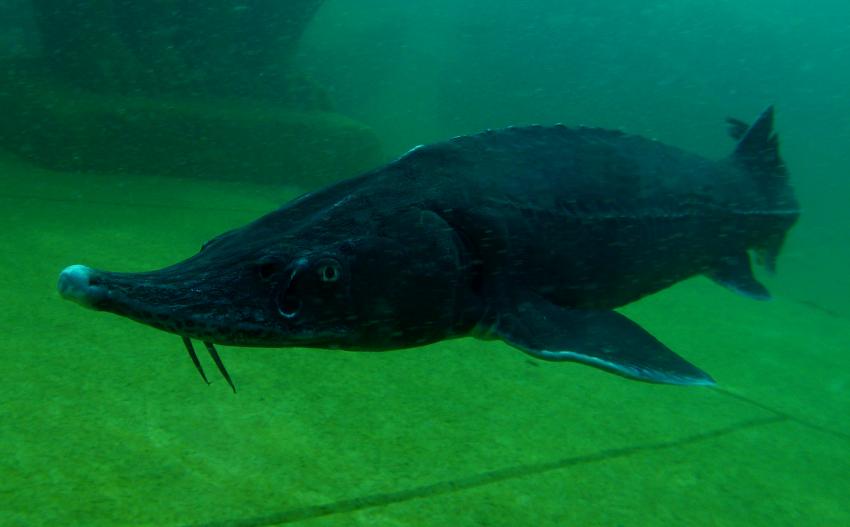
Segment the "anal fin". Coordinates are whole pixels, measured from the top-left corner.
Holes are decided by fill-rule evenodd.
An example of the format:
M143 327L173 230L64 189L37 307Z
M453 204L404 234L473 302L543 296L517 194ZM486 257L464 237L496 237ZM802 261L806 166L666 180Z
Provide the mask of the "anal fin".
M719 284L733 291L757 300L769 300L771 296L766 287L756 280L753 274L749 255L745 252L741 252L735 255L724 257L715 264L711 272L706 275Z
M587 364L627 378L648 382L684 385L714 385L714 381L709 375L680 357L637 324L615 311L562 308L534 295L526 295L518 304L500 313L498 321L491 330L494 336L537 358L552 361L571 361Z

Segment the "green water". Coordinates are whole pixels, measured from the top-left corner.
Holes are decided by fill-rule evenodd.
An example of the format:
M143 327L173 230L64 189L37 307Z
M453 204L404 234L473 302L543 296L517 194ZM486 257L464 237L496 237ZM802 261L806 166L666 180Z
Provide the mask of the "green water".
M60 300L55 289L57 273L72 262L126 272L159 268L191 255L210 237L254 219L303 191L311 181L203 178L199 174L53 170L18 148L0 149L2 381L0 385L0 525L127 525L602 526L850 526L850 208L850 9L842 1L632 1L579 2L326 0L307 27L291 64L325 91L335 111L374 130L387 160L418 144L506 124L565 122L625 129L713 157L725 156L732 147L722 124L727 114L750 120L767 105L775 103L782 150L804 212L782 252L777 276L760 276L775 296L771 302L753 302L697 277L625 308L623 312L720 381L719 390L651 385L628 381L581 365L537 362L501 343L464 339L390 353L362 354L320 350L220 348L240 391L235 396L221 379L204 386L175 336ZM17 12L26 2L0 2L0 12Z

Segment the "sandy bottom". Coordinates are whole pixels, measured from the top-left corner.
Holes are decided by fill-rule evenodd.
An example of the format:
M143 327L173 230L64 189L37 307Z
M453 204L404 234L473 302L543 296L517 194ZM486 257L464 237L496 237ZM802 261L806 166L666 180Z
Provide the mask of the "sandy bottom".
M240 391L235 396L222 380L203 385L177 337L60 300L54 287L59 270L73 262L113 270L137 271L161 267L193 254L207 238L251 220L295 194L289 189L193 181L54 174L7 159L0 161L0 228L2 363L0 390L0 525L210 525L537 526L749 525L760 526L850 525L850 324L843 314L796 300L779 284L769 282L778 298L765 304L741 298L700 277L626 308L626 313L721 382L721 389L667 387L631 382L579 365L536 362L502 344L462 340L379 355L314 350L220 348Z

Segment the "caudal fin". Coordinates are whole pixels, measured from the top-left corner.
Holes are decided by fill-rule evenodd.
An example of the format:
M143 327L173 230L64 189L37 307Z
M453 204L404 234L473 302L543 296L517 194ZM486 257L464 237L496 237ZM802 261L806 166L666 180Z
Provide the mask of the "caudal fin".
M788 172L779 152L779 142L777 134L773 131L774 111L773 106L768 106L751 126L747 127L745 123L736 119L727 119L730 135L738 141L731 159L754 179L759 192L764 198L767 206L781 224L754 249L760 261L769 271L774 272L778 255L784 242L786 233L796 221L799 207L789 182Z

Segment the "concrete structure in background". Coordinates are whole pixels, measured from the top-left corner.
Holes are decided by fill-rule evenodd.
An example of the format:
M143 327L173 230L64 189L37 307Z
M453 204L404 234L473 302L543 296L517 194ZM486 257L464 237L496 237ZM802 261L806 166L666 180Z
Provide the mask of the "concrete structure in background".
M282 182L314 187L358 172L378 162L380 145L367 127L334 113L322 87L294 71L291 64L298 40L323 0L249 0L237 6L229 0L201 0L136 2L131 0L35 0L4 3L7 11L17 14L11 27L20 35L6 48L18 51L0 54L0 113L0 145L38 164L55 169L159 174Z

